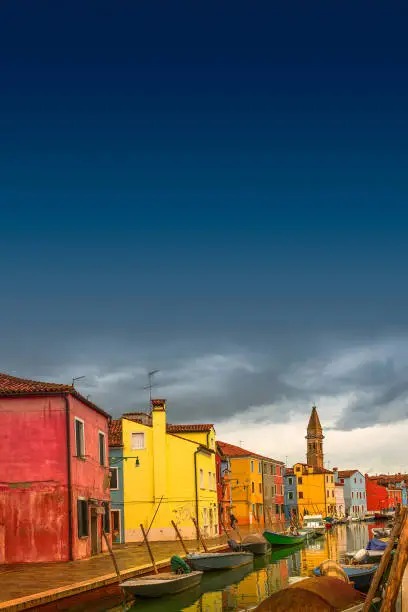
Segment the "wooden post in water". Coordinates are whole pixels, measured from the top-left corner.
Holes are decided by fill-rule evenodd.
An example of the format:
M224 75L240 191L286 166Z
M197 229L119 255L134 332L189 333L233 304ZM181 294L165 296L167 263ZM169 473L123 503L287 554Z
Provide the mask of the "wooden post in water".
M382 579L384 572L388 566L396 537L400 535L402 527L406 524L407 514L407 509L405 506L401 512L393 527L388 544L381 559L380 563L371 583L363 608L363 612L369 612L373 599Z
M157 569L153 554L146 534L144 528L142 524L140 524L140 526L143 536L145 543L147 547L152 564L155 574L158 574L158 569Z
M389 575L381 609L381 612L394 612L396 602L401 585L403 577L408 561L408 521L405 519L404 523L401 528L401 533L397 547L396 554Z
M102 529L102 533L104 538L111 557L117 575L119 579L121 578L120 573L115 556L113 552L113 550L109 541L106 534L105 529Z
M185 554L188 555L189 553L178 528L174 521L172 520L171 522L180 541L184 550Z
M192 520L196 528L197 534L198 537L200 542L203 547L205 552L208 552L208 549L205 542L200 530L197 522L195 518L193 517L192 516Z

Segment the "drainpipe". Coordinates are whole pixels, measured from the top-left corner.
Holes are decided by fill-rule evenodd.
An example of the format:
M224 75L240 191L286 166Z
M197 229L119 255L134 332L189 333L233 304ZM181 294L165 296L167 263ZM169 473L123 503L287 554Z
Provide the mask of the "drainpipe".
M201 449L197 448L194 454L194 462L195 482L195 503L196 517L197 525L199 528L199 508L198 491L197 470L197 455Z
M65 393L63 397L65 401L66 425L66 439L67 461L68 498L68 529L69 551L69 560L73 561L73 537L72 520L73 516L72 499L72 486L71 463L71 434L70 413L69 396Z

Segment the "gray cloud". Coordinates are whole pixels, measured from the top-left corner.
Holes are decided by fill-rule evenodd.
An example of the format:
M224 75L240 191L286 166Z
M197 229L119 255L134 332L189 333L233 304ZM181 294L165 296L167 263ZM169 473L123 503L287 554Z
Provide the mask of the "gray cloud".
M158 369L153 394L168 398L169 418L172 422L193 421L219 422L237 415L244 423L250 419L255 423L282 423L290 420L293 415L305 418L313 402L322 402L319 406L322 419L330 422L331 428L347 430L405 419L408 415L408 346L403 338L387 338L374 342L348 342L334 338L308 338L304 334L301 338L289 337L286 343L279 336L279 342L260 342L251 347L209 339L194 343L194 350L184 341L146 343L142 349L131 348L132 342L121 339L91 338L86 343L71 345L60 343L48 344L46 349L36 348L0 354L1 370L20 376L68 382L75 376L87 376L77 383L78 389L115 416L130 410L144 410L148 408L147 374L150 369Z

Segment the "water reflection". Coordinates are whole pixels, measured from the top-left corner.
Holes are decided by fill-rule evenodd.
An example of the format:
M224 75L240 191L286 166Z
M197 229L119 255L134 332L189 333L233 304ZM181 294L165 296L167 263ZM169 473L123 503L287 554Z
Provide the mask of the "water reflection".
M290 576L310 576L313 569L328 558L343 562L347 551L365 548L375 523L354 523L350 525L339 525L322 537L301 547L275 551L266 557L256 558L252 564L226 572L204 574L201 586L195 591L156 601L137 601L131 608L131 612L153 612L159 610L193 612L218 612L247 610L261 602L273 593L287 586Z

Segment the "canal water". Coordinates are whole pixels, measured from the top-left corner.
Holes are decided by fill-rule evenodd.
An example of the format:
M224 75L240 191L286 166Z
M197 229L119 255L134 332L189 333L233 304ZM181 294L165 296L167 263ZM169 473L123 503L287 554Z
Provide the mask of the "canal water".
M364 522L336 526L321 537L296 549L275 550L265 557L255 558L253 563L233 570L216 573L208 572L204 574L200 587L176 596L154 600L136 600L132 606L125 608L130 612L205 612L242 611L251 609L273 593L287 586L292 576L311 576L313 569L327 559L332 559L338 562L344 561L346 552L365 548L370 537L372 537L371 530L377 524ZM120 612L124 608L116 607L109 612Z

